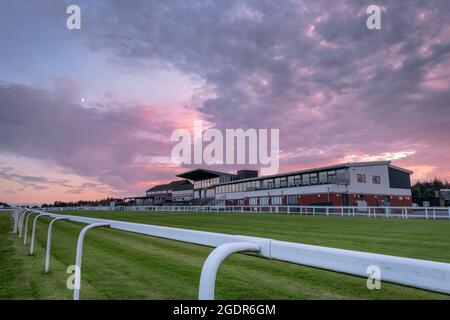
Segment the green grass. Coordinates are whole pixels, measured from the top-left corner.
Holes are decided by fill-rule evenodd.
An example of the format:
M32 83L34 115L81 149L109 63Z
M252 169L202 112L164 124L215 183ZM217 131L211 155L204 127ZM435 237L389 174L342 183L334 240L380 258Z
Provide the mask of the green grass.
M229 213L162 213L140 212L97 212L70 212L70 213L102 218L217 232L265 237L282 240L446 262L450 262L450 221L441 221L355 218L351 217L333 217ZM205 247L107 229L98 228L89 232L85 240L82 271L81 299L196 299L201 266L212 249ZM366 279L277 261L273 261L237 254L227 259L221 267L217 278L216 299L449 299L449 296L382 282L382 290L367 290ZM43 271L48 218L39 218L34 256L28 256L29 245L24 248L22 240L12 233L12 221L6 217L0 217L0 299L71 299L72 293L66 286L67 277L66 268L74 263L77 237L83 225L60 220L54 226L50 273L44 276ZM28 233L31 238L31 219Z

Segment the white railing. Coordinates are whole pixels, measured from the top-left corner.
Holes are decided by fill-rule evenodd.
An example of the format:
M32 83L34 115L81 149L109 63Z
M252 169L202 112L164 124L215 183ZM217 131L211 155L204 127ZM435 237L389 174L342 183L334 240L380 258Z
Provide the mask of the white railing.
M13 211L15 209L9 208L0 208L0 215L10 215Z
M382 217L387 218L401 218L406 219L413 218L430 219L434 220L443 219L450 220L450 207L381 207L369 206L365 207L357 206L267 206L261 205L259 206L120 206L112 207L106 206L90 207L86 206L80 207L66 207L44 208L45 211L142 211L175 212L247 212L278 213L308 215L347 216L364 216L372 218Z
M76 259L74 299L78 300L81 281L81 261L84 236L88 230L97 227L104 227L193 244L201 245L215 248L204 263L201 274L199 288L199 299L214 299L215 278L220 265L225 258L233 253L242 252L264 258L288 262L367 278L369 268L375 266L379 267L381 280L404 285L443 293L450 294L450 264L446 263L393 256L295 243L264 238L224 234L134 223L112 220L57 214L34 210L20 208L8 213L14 218L13 232L22 236L22 229L27 229L29 218L34 215L34 219L30 247L30 255L33 254L36 230L36 220L43 216L52 219L48 227L47 246L45 266L45 274L49 269L52 227L57 220L78 222L88 224L80 233L77 245Z

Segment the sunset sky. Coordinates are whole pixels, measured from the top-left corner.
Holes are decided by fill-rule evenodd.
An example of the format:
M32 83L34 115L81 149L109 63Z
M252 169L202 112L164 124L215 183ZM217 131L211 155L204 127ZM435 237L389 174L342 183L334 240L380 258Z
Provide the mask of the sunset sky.
M280 128L280 172L343 162L389 159L395 164L414 171L413 180L438 177L450 179L450 1L338 1L322 0L174 1L168 0L116 1L0 0L0 201L14 204L33 203L141 195L152 185L174 179L176 174L190 168L171 164L170 155L174 142L170 140L171 132L178 128L192 129L195 120L202 120L217 128ZM368 30L366 9L371 3L382 6L381 30ZM66 9L72 3L81 7L81 30L68 30ZM214 169L234 171L237 166L221 166Z

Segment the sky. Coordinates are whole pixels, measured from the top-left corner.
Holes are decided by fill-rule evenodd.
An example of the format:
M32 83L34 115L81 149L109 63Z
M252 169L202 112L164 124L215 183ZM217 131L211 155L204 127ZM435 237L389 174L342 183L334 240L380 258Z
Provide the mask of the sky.
M28 204L141 195L151 186L173 180L176 174L193 168L187 165L175 165L169 160L174 143L170 138L173 131L179 128L192 129L195 120L202 120L210 126L223 130L230 128L276 128L280 130L280 172L354 161L389 160L394 164L414 171L413 180L429 179L436 176L450 180L450 0L398 1L261 0L217 1L134 0L65 1L59 0L22 1L0 0L0 202ZM366 9L371 3L382 7L381 30L368 30ZM81 30L68 30L66 8L72 4L80 5L81 13ZM220 165L213 168L230 172L247 166Z

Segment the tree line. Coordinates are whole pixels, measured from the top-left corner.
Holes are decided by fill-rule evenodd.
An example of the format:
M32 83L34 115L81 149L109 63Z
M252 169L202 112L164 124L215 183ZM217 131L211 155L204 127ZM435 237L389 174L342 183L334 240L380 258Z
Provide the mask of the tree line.
M118 198L106 197L108 198L93 200L87 200L71 201L67 202L61 201L56 201L52 204L48 204L44 203L42 206L43 208L54 207L65 207L86 206L109 206L111 202L115 202L119 206L122 202L123 204L123 199Z
M444 181L436 177L434 179L430 180L421 181L417 181L412 187L412 196L415 198L438 198L439 196L436 197L436 191L438 191L442 189L450 189L450 185L448 181Z

